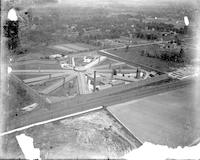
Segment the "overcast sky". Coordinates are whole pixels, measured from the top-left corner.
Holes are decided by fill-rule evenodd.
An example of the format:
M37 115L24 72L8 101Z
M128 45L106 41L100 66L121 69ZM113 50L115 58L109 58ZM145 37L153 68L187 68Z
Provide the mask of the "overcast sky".
M83 4L87 5L88 3L88 5L95 4L119 4L136 5L149 5L147 4L151 5L153 4L154 5L162 5L170 3L177 3L175 4L186 2L190 3L194 3L199 0L59 0L60 2L64 3L77 4L81 4L79 5Z
M91 3L89 2L94 3L96 2L101 3L99 2L106 3L110 3L114 2L121 3L127 3L131 4L138 3L156 3L171 2L178 2L189 1L187 0L58 0L61 2L67 2L65 3L70 2L72 2L77 3L75 2L85 3L83 2L87 3ZM195 0L190 0L190 2L193 1L197 1Z

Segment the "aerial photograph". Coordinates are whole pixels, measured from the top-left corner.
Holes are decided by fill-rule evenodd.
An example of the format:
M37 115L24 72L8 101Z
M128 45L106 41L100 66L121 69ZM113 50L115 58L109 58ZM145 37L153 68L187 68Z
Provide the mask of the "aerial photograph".
M200 0L56 0L1 0L1 58L0 66L1 70L0 122L0 159L116 159L124 159L125 155L142 147L145 142L172 148L194 146L200 144L200 4Z

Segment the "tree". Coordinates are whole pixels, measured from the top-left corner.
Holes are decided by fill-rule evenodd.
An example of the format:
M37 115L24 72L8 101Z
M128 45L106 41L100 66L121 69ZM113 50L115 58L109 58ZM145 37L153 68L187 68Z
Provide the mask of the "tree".
M185 57L185 53L183 48L181 48L178 56L178 62L184 62Z
M125 52L128 52L129 46L130 45L126 45Z
M141 56L144 56L145 54L145 50L142 50L141 52Z
M20 44L19 36L18 35L19 25L19 21L13 21L7 20L4 26L4 34L8 39L8 49L13 50L17 49Z

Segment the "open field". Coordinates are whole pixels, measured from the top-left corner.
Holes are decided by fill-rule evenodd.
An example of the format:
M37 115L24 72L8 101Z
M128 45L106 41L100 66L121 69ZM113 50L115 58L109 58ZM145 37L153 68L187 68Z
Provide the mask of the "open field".
M133 134L143 141L148 141L157 144L167 145L172 147L183 146L191 144L194 140L200 136L200 117L199 119L200 111L199 106L200 100L196 97L199 97L199 91L200 87L196 88L196 86L187 87L153 96L148 97L138 100L112 106L107 109L118 118L122 121L121 122L129 128ZM195 91L197 91L195 96Z
M20 109L24 107L33 103L34 103L34 100L32 96L31 98L31 95L25 90L20 86L16 83L10 80L9 85L9 93L8 97L7 97L9 101L8 100L8 107L9 105L7 113L8 117L18 116L20 113Z
M19 70L24 70L39 69L61 69L61 67L59 63L55 64L57 63L53 64L40 64L42 63L38 64L37 63L35 64L27 64L23 65L13 66L12 69Z
M87 51L95 49L95 47L89 45L78 43L65 43L67 44L63 44L53 45L48 47L49 49L56 50L62 52L74 53L79 52Z
M160 49L158 45L147 45L149 46L145 46L133 47L129 48L127 52L126 49L121 49L109 51L111 53L121 57L129 61L143 65L157 69L163 72L165 72L172 71L174 67L175 68L182 67L184 66L184 63L180 63L170 62L165 61L155 58L148 57L144 56L141 55L143 49L153 54L160 51Z
M101 111L92 112L80 116L57 121L49 123L43 125L30 128L14 134L9 135L4 137L4 150L5 158L24 158L16 140L15 136L24 133L28 136L32 137L34 141L34 147L40 149L42 159L69 158L105 158L109 157L116 158L122 156L126 153L140 146L141 145L131 134L126 132L122 126L111 116L105 111L101 109Z
M38 60L45 55L42 54L44 53L37 52L33 53L35 52L32 53L31 51L30 53L23 55L19 55L15 57L15 61L17 62L21 61L34 60Z
M40 57L48 56L50 55L57 54L61 54L61 53L65 55L69 55L79 52L77 49L75 52L70 52L68 51L68 52L64 50L53 48L52 48L54 45L50 46L49 47L51 48L48 48L48 46L39 46L31 48L28 49L28 53L23 55L18 55L16 56L15 54L14 59L15 57L16 61L24 60L39 59L40 59ZM94 52L92 51L96 49L97 48L93 46L88 44L80 43L73 43L73 47L74 45L81 48L85 48L85 52ZM83 51L80 53L84 53L84 49ZM68 50L69 50L73 50L69 48ZM55 44L55 45L59 45L60 44ZM67 50L67 47L66 48Z
M150 42L148 41L147 40L134 37L132 41L134 44L145 44Z
M114 59L110 59L109 58L105 59L105 60L101 62L97 65L95 67L107 65L108 68L110 64L119 63L119 61L115 61Z

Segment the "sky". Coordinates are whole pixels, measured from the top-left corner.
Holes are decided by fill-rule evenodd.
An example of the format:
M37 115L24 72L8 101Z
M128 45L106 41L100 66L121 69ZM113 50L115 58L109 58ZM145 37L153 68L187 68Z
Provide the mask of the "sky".
M200 0L189 0L191 1L185 0L59 0L60 3L63 3L75 5L83 5L87 6L96 5L104 5L121 4L130 6L131 5L136 6L140 6L144 5L146 6L151 5L155 6L160 5L164 5L169 4L176 3L176 5L180 3L186 2L189 3L198 3L196 2Z

